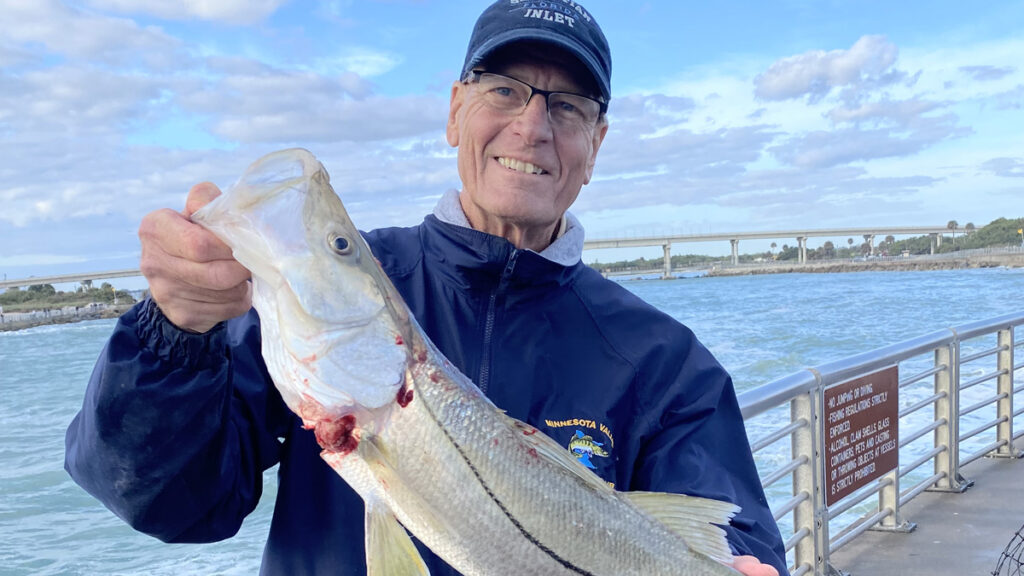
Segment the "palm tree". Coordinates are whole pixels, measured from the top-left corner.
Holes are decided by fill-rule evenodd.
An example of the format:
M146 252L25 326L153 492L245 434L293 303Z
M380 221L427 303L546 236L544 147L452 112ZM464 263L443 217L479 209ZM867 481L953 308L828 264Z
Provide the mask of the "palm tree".
M893 235L887 235L885 239L886 247L887 245L886 252L887 252L891 249L895 241L895 239Z
M952 220L947 223L947 229L950 229L952 232L952 239L953 245L955 248L955 233L958 226L958 222L956 220Z
M775 256L774 252L777 247L777 243L776 242L772 242L770 246L771 250L772 259L775 260Z

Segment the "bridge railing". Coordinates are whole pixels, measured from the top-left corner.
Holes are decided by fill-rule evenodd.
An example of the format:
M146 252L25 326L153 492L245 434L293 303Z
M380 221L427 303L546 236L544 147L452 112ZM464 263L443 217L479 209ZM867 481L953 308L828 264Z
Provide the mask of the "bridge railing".
M1013 441L1024 434L1022 390L1024 378L1024 362L1014 364L1014 351L1024 347L1024 339L1014 335L1024 323L1024 311L946 329L794 373L739 395L753 450L761 468L761 479L786 542L787 554L793 576L839 574L829 563L829 555L869 529L908 533L915 525L901 514L901 507L924 491L961 492L973 483L962 475L963 467L981 457L1019 457ZM831 426L843 418L835 409L836 391L860 391L848 386L896 370L896 400L898 408L898 463L889 471L836 500L826 497L837 493L835 462L826 462L827 454L847 442L834 433L848 428ZM854 458L850 467L858 466L860 472L871 468ZM861 406L875 409L865 395ZM865 432L875 431L875 424L868 424ZM865 460L870 462L873 454L869 448Z

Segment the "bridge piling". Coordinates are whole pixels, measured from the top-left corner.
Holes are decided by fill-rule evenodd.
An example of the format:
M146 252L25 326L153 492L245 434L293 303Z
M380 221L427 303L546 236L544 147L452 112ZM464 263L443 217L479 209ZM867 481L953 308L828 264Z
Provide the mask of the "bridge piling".
M664 263L662 279L670 279L672 270L671 257L671 243L663 243Z

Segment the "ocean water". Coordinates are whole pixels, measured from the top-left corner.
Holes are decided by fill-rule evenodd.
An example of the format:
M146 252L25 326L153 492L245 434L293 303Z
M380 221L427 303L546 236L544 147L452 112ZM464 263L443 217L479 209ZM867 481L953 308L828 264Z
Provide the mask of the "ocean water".
M267 471L264 500L235 537L225 542L202 545L168 545L132 530L71 481L63 469L64 431L79 407L93 365L113 327L112 319L0 333L0 575L103 575L257 574L275 494L274 470ZM942 328L1024 309L1024 268L919 272L868 272L824 275L798 274L622 282L626 287L689 326L731 372L741 392L797 370L897 342Z

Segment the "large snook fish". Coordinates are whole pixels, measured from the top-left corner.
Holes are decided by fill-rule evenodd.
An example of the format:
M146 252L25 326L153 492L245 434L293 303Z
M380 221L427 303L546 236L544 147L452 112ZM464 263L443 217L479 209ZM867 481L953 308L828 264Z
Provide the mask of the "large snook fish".
M428 572L405 528L464 575L704 576L738 574L723 564L732 560L722 528L737 510L732 504L678 495L615 491L564 448L528 424L512 419L497 408L434 347L370 252L329 183L327 172L308 151L296 149L273 153L255 162L235 185L191 217L232 247L235 258L253 273L253 303L261 319L263 356L273 381L291 410L299 415L323 448L321 456L364 499L368 574L372 576L422 575Z

